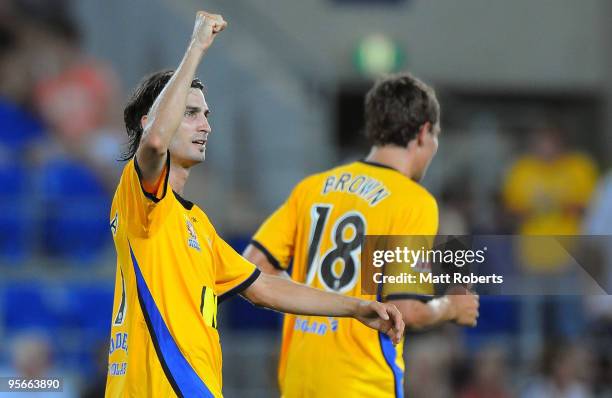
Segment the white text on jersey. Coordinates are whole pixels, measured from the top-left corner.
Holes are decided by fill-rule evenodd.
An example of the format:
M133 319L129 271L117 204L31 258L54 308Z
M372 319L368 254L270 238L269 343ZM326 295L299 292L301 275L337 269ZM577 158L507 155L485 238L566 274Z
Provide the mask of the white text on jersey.
M353 175L350 173L343 173L338 176L334 175L327 177L324 183L322 194L325 195L332 192L344 192L356 195L369 202L370 206L375 206L392 193L387 188L387 187L377 180L367 176L361 175Z

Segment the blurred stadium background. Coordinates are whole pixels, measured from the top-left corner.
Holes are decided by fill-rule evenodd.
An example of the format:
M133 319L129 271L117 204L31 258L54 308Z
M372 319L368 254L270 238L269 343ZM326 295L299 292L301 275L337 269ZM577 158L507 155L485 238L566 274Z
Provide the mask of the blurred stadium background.
M608 0L436 0L351 0L269 1L111 0L1 0L0 17L0 375L65 376L65 396L101 396L104 386L115 260L108 224L108 208L123 163L117 162L124 140L121 111L128 93L145 73L175 66L183 53L197 8L223 13L230 28L207 55L200 70L212 111L213 132L204 166L196 169L185 196L201 205L228 241L240 252L261 221L287 196L292 186L308 173L364 156L367 148L362 132L362 99L376 74L407 69L437 88L443 114L440 150L424 183L439 199L441 234L489 233L612 234L612 175L607 174L612 152L612 3ZM612 397L612 303L608 296L482 297L480 325L471 331L448 327L407 337L407 391L410 397ZM281 318L272 312L255 309L239 298L221 306L220 325L224 354L224 389L227 397L276 397L276 363ZM564 272L549 264L545 270L532 270L539 276ZM612 254L606 253L601 261L612 277ZM500 247L501 257L512 250Z

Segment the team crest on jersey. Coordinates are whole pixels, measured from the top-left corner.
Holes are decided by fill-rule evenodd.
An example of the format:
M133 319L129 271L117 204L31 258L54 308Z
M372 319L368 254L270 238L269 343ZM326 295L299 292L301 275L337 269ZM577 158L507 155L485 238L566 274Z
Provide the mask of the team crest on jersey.
M186 224L188 235L188 244L190 247L195 249L199 251L201 250L195 230L195 229L191 221L186 216Z

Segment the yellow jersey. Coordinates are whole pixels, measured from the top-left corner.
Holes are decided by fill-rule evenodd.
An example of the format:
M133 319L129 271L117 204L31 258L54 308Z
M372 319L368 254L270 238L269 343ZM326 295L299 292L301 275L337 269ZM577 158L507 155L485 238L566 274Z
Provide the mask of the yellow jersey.
M438 227L438 213L436 201L424 188L396 170L373 162L359 161L308 177L296 186L287 201L270 216L253 237L252 244L262 250L270 262L279 269L287 269L292 262L291 276L295 280L314 287L355 297L383 300L407 298L429 298L433 293L433 285L408 285L404 291L383 292L376 296L360 294L360 256L361 244L365 235L435 235ZM395 347L387 336L369 328L352 318L341 318L285 315L279 368L279 382L283 398L311 397L403 397L403 342Z
M106 397L222 397L221 351L217 329L217 304L252 284L259 274L254 265L246 261L219 237L204 212L172 191L168 184L170 154L156 189L143 189L136 159L132 160L125 167L113 200L110 216L110 225L117 253L115 288L106 391Z
M597 170L593 161L587 156L576 153L568 153L550 162L545 162L530 154L521 158L510 169L503 188L503 195L506 206L511 210L525 216L524 221L519 230L520 234L533 235L570 235L579 233L581 219L580 212L576 210L587 206L597 185Z
M593 161L587 156L577 153L567 153L547 163L533 155L526 155L517 160L508 173L503 189L503 198L508 209L523 216L517 231L522 235L575 235L579 233L582 221L581 209L586 208L597 185L597 169ZM526 238L520 240L517 246L517 253L523 267L530 272L546 274L566 271L572 262L571 257L563 247L559 246L554 238L530 239Z

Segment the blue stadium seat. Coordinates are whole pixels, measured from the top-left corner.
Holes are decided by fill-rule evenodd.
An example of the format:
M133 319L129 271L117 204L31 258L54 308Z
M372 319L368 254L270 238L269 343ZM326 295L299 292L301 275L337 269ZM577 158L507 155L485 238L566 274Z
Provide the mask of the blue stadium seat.
M3 318L2 322L8 330L13 330L40 329L49 330L56 329L61 326L63 322L62 307L61 302L58 306L58 301L62 302L62 298L57 296L62 293L56 288L52 287L39 282L28 281L17 283L13 283L4 287L2 300L3 306Z
M508 339L513 336L517 336L519 332L520 321L519 316L519 296L480 296L480 303L478 325L474 328L463 328L466 339L466 345L473 349L478 349L482 344L495 338Z
M223 320L221 326L241 331L260 330L278 330L282 324L283 315L277 312L255 307L250 303L239 296L236 296L221 303L218 310L220 316Z
M8 101L0 97L0 145L8 147L11 151L20 152L29 144L34 140L42 138L44 130L41 122L28 112L19 106Z
M219 309L220 315L223 316L223 326L243 330L274 330L278 329L282 322L282 315L278 313L254 307L249 303L239 297L234 297L219 305ZM227 243L235 250L239 253L242 253L250 241L250 235L248 236L234 236L227 239Z
M110 206L110 196L94 173L82 165L70 159L57 159L46 164L40 175L39 185L45 211L42 222L42 236L44 252L49 255L84 263L91 262L110 241L110 234L108 226L108 217Z
M37 330L47 335L53 344L54 358L57 365L64 368L73 369L84 375L93 374L95 365L91 361L92 351L102 344L108 344L112 308L113 292L112 283L100 284L78 282L60 283L35 280L25 280L20 282L0 285L0 324L5 332L4 337L6 342L26 331Z
M26 171L20 164L10 161L0 162L0 197L22 195L26 189L26 177L27 179Z
M219 308L219 312L223 317L223 326L243 330L278 330L282 324L283 315L279 313L255 307L245 300L238 297L234 297L220 304ZM246 236L234 236L227 239L228 244L239 253L242 253L251 240L250 235Z
M235 250L239 253L242 253L246 248L250 242L251 239L249 234L249 236L234 236L230 237L227 239L227 243Z
M87 333L89 338L96 340L107 337L110 333L110 324L112 315L113 297L114 286L111 284L75 284L68 287L68 294L70 306L71 317L69 326L79 329L82 333Z
M25 259L31 245L28 240L32 225L32 221L27 218L28 211L27 176L26 170L19 164L9 159L3 159L6 161L0 162L0 256L6 263L11 264L19 263Z

